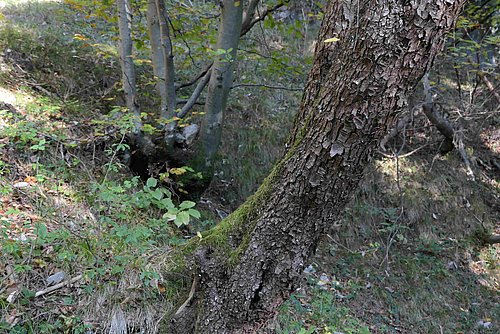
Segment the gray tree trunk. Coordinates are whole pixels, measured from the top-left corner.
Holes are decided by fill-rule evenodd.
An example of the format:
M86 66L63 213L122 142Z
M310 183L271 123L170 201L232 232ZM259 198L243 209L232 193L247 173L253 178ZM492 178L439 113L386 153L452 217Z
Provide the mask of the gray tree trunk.
M160 110L166 110L166 104L167 96L166 85L164 84L165 74L166 73L163 53L160 27L156 2L156 0L149 0L148 3L147 12L148 30L151 48L151 57L153 69L153 73L156 81L156 89L161 99Z
M174 59L172 43L169 26L169 21L165 5L164 0L156 0L156 6L159 22L163 60L165 68L164 72L164 77L161 78L160 84L164 85L162 99L160 115L163 119L170 120L176 116L176 103L175 80L175 76ZM166 131L165 138L167 146L171 148L174 142L174 130L175 132L177 122L168 122L165 128Z
M157 81L157 90L160 97L160 116L164 121L168 121L165 126L165 141L168 148L172 149L175 137L176 122L171 120L176 116L175 70L174 63L174 59L167 12L165 5L164 0L149 0L148 5L147 16L149 28L149 35L151 43L151 55L153 66L153 71Z
M227 0L221 1L222 13L219 28L218 38L216 46L216 50L224 50L228 53L218 56L214 61L208 88L205 105L205 115L201 126L199 147L201 152L198 153L204 160L200 166L203 170L206 177L211 177L213 168L213 163L220 143L223 120L229 91L233 81L233 73L242 23L243 1Z
M127 108L135 117L135 123L134 134L139 136L142 126L140 116L140 108L137 97L136 80L136 73L133 61L133 56L132 52L133 48L133 43L131 35L131 25L132 23L130 3L128 0L117 0L119 35L120 39L119 43L120 57L120 62L122 74L122 83L126 101Z
M195 278L188 299L171 319L170 328L171 333L265 333L265 323L274 316L276 308L288 297L315 247L323 229L338 219L362 177L364 169L381 140L406 103L406 97L430 66L435 56L441 49L447 32L451 29L465 0L380 0L358 1L329 1L319 36L314 64L310 74L288 150L256 193L236 211L201 238L191 241L178 258L178 264L182 265L184 259L192 259L190 267ZM338 38L338 42L327 42L333 37Z

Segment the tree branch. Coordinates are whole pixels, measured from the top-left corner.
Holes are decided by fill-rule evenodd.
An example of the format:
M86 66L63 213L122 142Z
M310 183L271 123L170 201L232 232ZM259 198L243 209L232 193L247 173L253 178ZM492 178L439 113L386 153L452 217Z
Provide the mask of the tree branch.
M240 37L242 37L251 30L254 25L259 22L264 20L268 14L272 13L272 12L285 5L283 4L285 3L281 2L272 7L268 7L267 9L262 12L262 14L254 18L253 19L246 27L244 25L240 34Z
M425 98L425 102L423 105L423 111L427 117L445 137L450 148L446 153L456 147L465 165L469 177L474 181L475 179L468 156L463 143L463 131L455 131L449 121L442 116L434 107L428 73L426 73L423 78L423 82Z
M176 85L176 91L183 88L188 87L194 84L199 80L205 76L211 69L213 64L213 62L211 62L199 73L190 81L189 82Z
M231 89L242 87L260 87L270 89L274 89L290 91L303 91L303 88L293 88L281 86L275 86L263 84L236 84L231 87Z
M190 111L195 104L199 97L201 93L210 80L211 72L212 71L207 71L206 73L195 89L190 97L186 103L178 114L177 117L182 118Z
M273 12L284 5L284 3L280 3L272 7L268 8L259 16L252 19L247 25L248 26L243 26L240 35L241 38L248 33L255 24L259 22L264 20L266 16ZM199 80L204 77L207 72L211 70L213 63L214 62L210 62L202 71L191 80L189 82L176 85L176 91L182 88L188 87L194 84ZM259 2L254 0L251 2ZM256 6L253 10L255 11Z
M254 17L256 9L258 5L260 0L250 0L246 10L243 15L243 17L242 30L246 29L247 26L250 25Z

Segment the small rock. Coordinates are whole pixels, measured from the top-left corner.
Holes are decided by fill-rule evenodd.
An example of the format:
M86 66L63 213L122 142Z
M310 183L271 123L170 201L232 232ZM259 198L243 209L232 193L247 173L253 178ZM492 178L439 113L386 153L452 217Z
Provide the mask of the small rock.
M304 269L304 273L309 274L315 273L316 271L312 265L310 265Z
M56 284L61 282L65 279L66 275L63 271L59 271L52 275L48 277L47 276L46 282L49 286L50 285Z
M492 322L488 321L479 320L477 323L477 327L480 328L486 328L488 329L492 327Z
M11 292L7 298L8 299L6 299L8 303L12 303L11 304L15 302L17 294L18 294L18 290L14 290L16 291Z
M18 182L14 184L13 187L16 188L24 188L29 187L29 183L27 182Z
M226 212L222 210L220 210L216 208L216 211L220 219L222 219L226 218L229 214Z
M447 263L447 268L450 270L457 269L458 267L455 261L451 261Z
M195 140L193 139L195 139L200 127L196 124L192 124L183 128L182 135L185 139L186 144L189 145Z
M331 282L329 278L326 274L322 274L319 279L318 283L317 283L320 287L324 287Z

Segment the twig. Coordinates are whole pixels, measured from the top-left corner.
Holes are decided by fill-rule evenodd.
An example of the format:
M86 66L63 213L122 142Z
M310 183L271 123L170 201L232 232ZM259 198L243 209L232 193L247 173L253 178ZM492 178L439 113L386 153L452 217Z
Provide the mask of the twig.
M378 151L376 152L387 158L395 159L396 158L402 158L410 156L425 147L428 146L428 143L427 143L422 146L405 154L399 155L392 155L384 153L384 152Z
M190 291L187 299L186 300L179 308L175 313L174 316L176 316L180 314L184 311L185 308L189 306L194 296L198 283L198 279L199 279L197 274L195 274Z
M493 244L500 243L500 234L494 234L486 238L485 242L489 244Z
M404 117L400 118L396 125L381 141L379 145L383 152L387 151L386 147L385 146L389 141L401 132L414 117L418 114L420 110L420 106L416 106L412 108L411 109Z
M231 87L231 89L242 87L261 87L271 89L275 89L291 91L301 91L304 89L300 88L293 88L281 86L274 86L263 84L236 84Z
M344 249L351 254L357 254L357 252L350 249L346 246L345 246L337 241L332 237L328 234L327 233L327 237L336 244Z
M69 284L75 283L76 282L80 280L83 276L84 275L80 274L69 280L59 283L44 290L41 290L35 293L35 297L38 297L47 294L63 287Z

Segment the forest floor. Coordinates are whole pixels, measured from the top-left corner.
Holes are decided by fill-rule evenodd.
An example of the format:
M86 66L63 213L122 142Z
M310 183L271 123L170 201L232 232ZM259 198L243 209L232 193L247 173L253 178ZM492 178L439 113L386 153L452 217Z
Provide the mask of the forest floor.
M168 190L168 186L145 185L121 162L126 120L114 107L119 101L117 60L101 45L88 45L80 36L99 35L99 22L90 26L75 23L85 19L58 2L27 2L12 8L12 1L0 1L0 294L0 333L105 333L119 309L131 332L154 332L165 311L174 308L169 301L177 295L177 286L170 286L159 268L165 252L217 223L224 214L232 212L256 187L281 153L298 99L289 100L286 108L271 111L258 94L230 102L217 178L197 206L203 216L182 230L161 220L162 210L154 204L153 189ZM443 139L420 111L377 154L343 216L325 232L317 252L305 270L301 284L276 315L272 331L279 333L498 333L500 326L500 245L486 243L489 236L500 231L500 110L490 91L471 82L462 83L463 96L459 96L444 57L436 62L434 76L440 89L436 97L456 126L462 128L474 178L469 175L456 149L444 156L438 153ZM130 194L139 194L148 204L132 203Z

